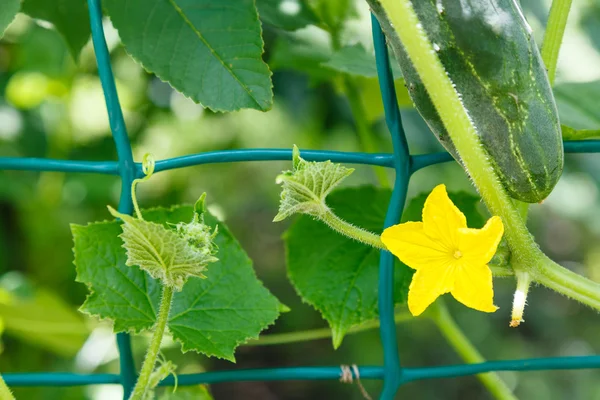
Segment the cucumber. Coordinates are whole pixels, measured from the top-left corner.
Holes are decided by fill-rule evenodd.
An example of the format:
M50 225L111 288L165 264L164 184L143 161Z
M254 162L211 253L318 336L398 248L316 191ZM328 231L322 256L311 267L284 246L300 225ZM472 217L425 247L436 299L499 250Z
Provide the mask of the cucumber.
M462 100L480 139L500 180L510 196L518 200L530 203L539 202L547 197L562 174L564 154L557 109L544 65L528 24L515 0L411 0L412 5L433 47ZM424 86L403 47L381 4L381 0L368 0L395 53L411 97L417 109L437 138L457 161L461 160Z

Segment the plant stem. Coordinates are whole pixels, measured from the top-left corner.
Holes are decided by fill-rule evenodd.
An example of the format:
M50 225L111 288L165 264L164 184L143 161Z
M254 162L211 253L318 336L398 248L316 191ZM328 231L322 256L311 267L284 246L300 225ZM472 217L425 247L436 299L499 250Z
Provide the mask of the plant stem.
M0 399L3 400L15 400L15 398L7 385L1 375L0 376Z
M163 292L156 324L154 332L147 352L143 362L139 378L129 400L143 400L149 385L150 377L153 371L157 359L168 318L171 306L173 295L173 288L167 286L163 286Z
M443 335L446 339L465 362L470 363L480 363L485 362L485 359L478 351L461 330L452 317L442 299L438 298L436 302L433 304L434 308L431 315L435 323ZM488 390L496 399L503 400L517 400L512 392L495 372L491 372L476 375Z
M332 330L329 328L319 328L321 329L316 329L285 333L265 335L256 340L251 341L243 345L246 346L280 345L282 344L295 343L323 339L332 337ZM352 334L378 328L380 325L380 320L372 320L364 323L358 326L351 327L346 334ZM404 311L395 313L394 320L396 324L416 319L412 315Z
M459 154L467 171L491 213L500 216L505 227L505 236L512 253L511 264L529 273L539 282L584 303L600 309L600 285L568 271L559 266L542 253L527 229L511 198L507 195L492 167L487 156L480 143L475 129L470 120L469 116L426 35L409 0L370 0L373 10L384 21L382 25L391 38L392 46L403 46L417 71Z
M565 29L571 6L573 0L553 0L550 11L541 51L541 55L548 72L548 77L551 85L553 85L555 77L557 62L564 34Z
M343 220L332 212L328 207L319 217L320 219L334 230L341 234L376 248L383 250L387 250L380 238L380 236L351 224Z
M373 132L368 123L365 110L361 100L360 93L355 79L351 77L347 76L344 79L345 90L355 122L356 128L359 138L362 152L374 153L378 151L373 140ZM385 188L389 188L390 186L387 175L383 167L372 166L381 187Z
M600 310L600 298L598 294L600 291L600 284L571 271L557 264L546 257L546 261L540 270L533 274L534 281L598 310Z

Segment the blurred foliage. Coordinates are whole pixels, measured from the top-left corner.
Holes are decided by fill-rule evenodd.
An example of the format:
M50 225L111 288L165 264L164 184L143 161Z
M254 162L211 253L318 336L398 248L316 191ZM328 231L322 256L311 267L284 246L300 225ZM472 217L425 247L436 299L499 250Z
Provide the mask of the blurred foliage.
M213 150L248 148L291 148L294 143L303 148L357 151L361 149L352 114L340 81L348 75L357 83L364 105L375 110L367 112L377 150L388 153L392 147L384 123L376 78L349 75L353 71L324 67L339 49L360 44L369 58L372 53L369 12L362 2L346 0L256 0L263 18L264 58L273 72L274 108L266 113L250 110L221 115L195 104L128 57L108 19L105 28L117 85L136 159L150 151L159 159ZM3 349L0 364L1 372L69 371L82 372L118 372L117 350L110 326L75 313L85 299L86 287L75 281L69 224L109 219L105 204L117 205L120 183L114 176L0 170L0 272L3 276L0 303ZM116 160L92 48L88 41L75 64L73 44L65 41L59 22L53 25L19 14L0 42L0 157L38 157L80 160ZM279 189L273 179L288 163L270 162L207 165L160 173L138 191L142 207L194 201L203 191L211 195L210 211L225 221L252 259L259 278L292 311L281 316L269 334L327 326L318 312L300 300L286 277L282 233L289 225L270 222L276 213ZM552 292L534 287L530 295L526 323L516 331L507 327L514 281L496 280L496 303L502 307L496 314L484 315L448 301L457 322L488 359L498 359L591 354L600 352L597 314ZM559 263L600 281L600 239L600 158L595 155L567 155L564 177L544 204L530 208L530 226L542 248ZM377 330L348 336L336 352L327 340L273 347L241 347L236 354L237 364L189 353L182 355L177 344L170 340L162 351L180 367L179 373L262 367L381 363L382 353ZM599 80L600 6L592 0L575 4L560 61L557 82L569 84ZM362 399L358 388L333 381L296 381L292 382L238 382L210 385L215 399ZM597 370L500 373L521 399L599 399ZM430 366L461 362L430 322L418 320L398 326L398 339L403 365ZM401 398L436 399L486 399L491 398L474 376L426 383L412 382L401 389ZM446 183L450 190L474 192L459 165L449 162L417 172L409 185L409 199L431 190L437 183ZM118 399L120 387L112 385L83 388L15 388L18 399ZM412 154L442 150L416 112L407 108L402 114ZM541 38L547 12L547 1L522 0L537 39ZM585 97L578 89L575 104L591 120L597 122L598 84L586 84ZM359 167L346 186L375 184L375 174L370 167ZM148 340L143 335L134 339L135 358L141 359ZM42 326L14 324L14 317L35 319ZM373 395L382 383L363 381ZM277 17L296 10L303 19Z

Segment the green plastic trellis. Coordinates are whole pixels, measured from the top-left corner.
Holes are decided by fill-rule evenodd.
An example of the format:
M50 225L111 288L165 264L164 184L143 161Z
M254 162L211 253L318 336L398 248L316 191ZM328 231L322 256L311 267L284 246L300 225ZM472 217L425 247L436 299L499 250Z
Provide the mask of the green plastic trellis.
M393 260L390 253L382 251L380 262L379 289L380 334L384 352L383 366L364 366L359 368L361 379L379 379L385 382L380 399L391 400L400 386L408 382L423 379L455 377L502 370L524 371L533 370L600 368L600 356L570 357L496 361L475 364L422 368L409 368L400 366L394 319L393 286ZM103 30L100 0L88 0L93 40L99 72L107 106L111 128L118 154L118 162L71 161L30 158L0 158L0 170L27 170L96 173L120 175L122 182L119 212L132 213L131 183L134 179L143 176L140 163L134 161L116 90ZM405 202L408 183L412 173L427 166L452 160L446 152L412 156L409 152L398 109L385 39L376 18L372 17L373 34L380 86L385 110L386 122L392 136L394 154L373 154L324 151L302 151L302 156L309 160L374 165L394 168L396 172L395 184L385 223L386 227L398 223ZM129 334L119 333L117 339L120 356L120 374L33 373L15 373L3 375L9 386L72 386L98 384L121 384L124 389L124 399L128 397L135 383L136 371L133 360ZM297 380L340 379L342 372L339 366L325 367L303 367L228 371L181 375L177 378L180 385L248 380ZM291 160L291 150L273 149L253 149L209 152L158 161L156 165L156 172L202 164L246 161ZM600 152L600 141L565 142L565 150L571 153ZM174 385L173 376L160 383L164 385Z

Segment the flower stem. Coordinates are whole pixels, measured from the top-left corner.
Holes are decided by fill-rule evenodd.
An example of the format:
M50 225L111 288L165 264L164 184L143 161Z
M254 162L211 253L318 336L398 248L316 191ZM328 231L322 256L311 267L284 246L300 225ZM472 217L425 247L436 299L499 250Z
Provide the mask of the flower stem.
M491 213L501 217L505 228L505 236L511 251L511 262L524 268L536 281L573 298L600 310L600 285L566 270L550 260L538 247L511 199L506 193L494 171L485 152L480 143L475 129L470 120L469 116L426 35L409 0L370 0L372 8L385 23L384 27L392 37L392 45L402 45L413 63L455 146L467 171Z
M480 363L485 362L485 359L468 339L452 317L442 299L439 297L433 305L433 312L430 314L443 335L464 361L470 363ZM476 375L495 398L501 400L517 400L512 392L495 372L491 372Z
M517 288L514 294L512 313L510 327L518 327L523 320L524 309L526 304L527 296L531 281L530 273L526 272L516 271Z
M380 238L380 236L351 224L343 220L332 212L328 207L319 217L320 219L334 230L341 234L376 248L383 250L387 250Z
M167 323L173 296L173 288L167 286L163 286L163 292L156 324L154 332L147 352L143 362L139 378L129 400L143 400L149 386L150 378L157 360L160 347Z
M357 86L356 79L348 76L344 78L345 90L354 119L362 150L369 153L374 153L378 151L373 140L373 132L368 123L365 110L361 100L359 90ZM381 187L385 188L389 188L390 186L387 175L383 167L372 166Z
M7 385L1 375L0 376L0 399L5 400L15 400L15 398Z
M332 330L329 328L320 328L316 329L277 334L264 335L255 340L249 342L243 345L250 346L279 345L291 343L295 343L315 340L328 338L332 337ZM378 328L380 324L380 320L372 320L357 326L350 328L347 334L352 334ZM405 311L395 313L394 320L396 324L416 319L412 315Z
M558 57L564 34L565 29L571 6L573 0L553 0L550 11L541 51L541 55L548 72L548 76L551 86L554 82Z

